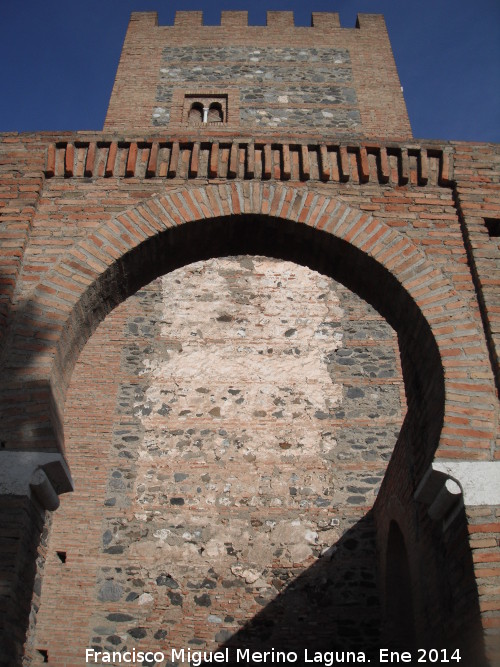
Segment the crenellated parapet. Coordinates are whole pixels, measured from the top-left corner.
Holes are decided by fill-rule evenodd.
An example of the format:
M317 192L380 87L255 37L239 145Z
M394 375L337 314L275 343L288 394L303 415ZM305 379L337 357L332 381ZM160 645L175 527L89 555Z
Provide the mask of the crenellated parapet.
M259 28L266 27L271 29L276 28L299 28L303 31L306 26L296 25L294 11L278 11L270 10L266 11L266 21L265 26L249 24L248 11L221 11L220 24L205 24L203 11L176 11L173 27L182 29L202 27L211 28L217 27L226 28L236 28L250 27ZM310 27L316 30L330 30L341 27L339 13L326 11L322 12L312 11L311 16ZM369 14L361 13L357 15L357 20L354 29L371 30L376 30L377 26L385 28L383 16L379 14ZM140 21L158 26L158 16L156 12L134 12L131 16L131 21ZM171 28L173 26L163 26Z
M296 26L294 11L279 11L267 10L266 15L266 27L272 28L279 27L292 28L305 26ZM203 11L179 11L175 12L174 27L183 28L205 26ZM340 20L338 12L311 12L311 27L318 29L340 28ZM230 11L221 11L219 27L249 27L248 11ZM147 22L153 25L158 25L158 16L156 12L133 12L130 20ZM361 22L365 28L366 22L374 18L383 21L382 15L360 14L355 28L360 28ZM215 27L211 25L205 27Z

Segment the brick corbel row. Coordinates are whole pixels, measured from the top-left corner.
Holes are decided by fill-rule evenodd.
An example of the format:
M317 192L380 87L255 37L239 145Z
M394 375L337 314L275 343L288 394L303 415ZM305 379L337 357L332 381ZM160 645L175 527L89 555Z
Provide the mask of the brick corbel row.
M45 177L80 178L114 178L247 179L284 181L308 181L368 183L426 186L432 185L451 186L453 179L453 157L451 149L435 147L395 145L314 142L302 143L291 143L251 140L188 140L162 139L130 141L104 140L92 141L57 142L48 146Z

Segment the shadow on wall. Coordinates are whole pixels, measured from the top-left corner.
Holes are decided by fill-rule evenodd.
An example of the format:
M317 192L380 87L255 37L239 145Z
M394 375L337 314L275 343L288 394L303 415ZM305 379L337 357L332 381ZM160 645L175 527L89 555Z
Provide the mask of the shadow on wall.
M16 470L9 467L9 481L0 494L0 542L3 546L0 570L0 607L2 614L0 625L0 665L20 665L29 647L23 649L29 627L33 628L40 603L44 557L43 550L39 550L40 540L46 541L52 513L44 513L28 494L28 484L33 468L27 467L26 478L20 468ZM44 340L40 337L38 350L27 350L25 357L19 356L14 360L9 358L10 367L1 385L0 428L0 467L5 465L5 457L12 466L12 456L22 448L29 454L36 454L37 448L32 443L52 442L54 418L47 407L56 405L49 380L25 380L26 359L36 359L36 353L44 351ZM21 320L27 322L35 318L35 304L28 299L13 310L10 304L3 301L0 306L0 368L4 369L9 345L15 333L15 328ZM24 401L30 401L33 408L30 412L23 410ZM56 488L60 492L69 490Z
M413 665L424 656L428 663L434 662L466 665L470 667L489 667L485 652L470 551L462 549L467 531L465 513L457 517L438 564L439 568L450 570L448 578L443 576L443 595L447 601L448 620L437 617L434 637L426 636L418 638L413 590L426 588L425 575L420 574L418 583L413 580L402 533L395 522L391 522L387 566L386 612L380 596L376 546L376 531L373 511L369 512L348 530L318 561L289 583L284 585L282 591L236 633L221 640L218 650L229 650L229 664L257 665L266 662L293 664L302 666L369 662L379 666L381 647L398 653L411 652ZM265 661L251 656L265 651L272 652ZM471 597L463 593L474 588L475 594ZM420 563L420 573L425 570L425 563ZM426 616L432 613L430 607L425 610ZM451 661L452 654L461 659ZM437 533L441 533L441 526L436 526Z
M25 329L37 318L36 304L29 299L22 302L10 313L3 337L0 341L0 368L2 376L0 391L0 451L16 450L64 452L64 439L62 429L62 422L50 378L38 378L36 371L40 358L51 344L55 322L44 322L44 329L31 333L29 339ZM12 354L12 342L15 338L22 341ZM58 433L58 440L54 440L54 433Z
M375 652L380 643L380 606L377 588L377 560L375 548L375 528L372 513L370 512L349 529L337 543L329 548L317 562L289 583L279 581L283 588L279 595L267 605L235 634L225 640L220 646L220 651L228 648L232 663L236 664L236 649L254 651L280 651L297 654L296 664L304 664L305 650L310 658L318 651L364 651L367 655ZM276 571L276 579L280 579L280 572ZM244 661L253 664L250 657Z

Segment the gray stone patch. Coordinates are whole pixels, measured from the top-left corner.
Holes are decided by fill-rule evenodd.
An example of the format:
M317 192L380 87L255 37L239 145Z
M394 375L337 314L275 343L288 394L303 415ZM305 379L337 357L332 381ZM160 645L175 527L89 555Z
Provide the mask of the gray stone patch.
M223 64L215 64L211 66L186 66L182 65L170 66L161 69L160 83L157 89L157 102L163 102L167 88L173 84L186 83L214 83L224 84L226 90L230 81L233 86L238 83L300 83L340 84L350 82L352 78L351 70L347 67L338 68L329 66L305 66L298 68L293 65L289 66L262 64L258 66L242 63L233 65Z
M334 433L328 431L322 432L322 457L329 461L379 461L388 462L399 435L399 426L385 425L378 428L360 426L341 429ZM332 440L335 444L332 448L331 444Z
M394 416L400 414L401 407L399 391L398 387L391 385L374 385L372 384L368 387L364 388L365 394L363 398L352 398L348 396L346 388L344 388L345 394L341 406L333 410L335 418L345 418L350 419L358 417L367 417L371 419Z
M108 501L117 500L117 512L107 511L101 527L102 544L108 554L124 552L124 557L103 557L122 568L102 568L94 591L121 590L121 598L97 606L93 626L106 625L106 613L127 611L133 620L95 634L95 643L129 647L146 635L160 641L159 626L168 627L169 641L198 646L225 641L288 586L300 586L300 573L317 559L327 563L318 583L302 590L304 605L345 598L353 611L345 630L372 642L356 613L377 603L374 582L365 569L373 566L373 535L358 529L344 540L343 535L359 522L360 508L372 506L396 438L401 384L399 376L389 382L369 375L371 363L378 373L394 352L391 329L357 297L318 273L308 282L299 270L287 264L268 267L260 257L217 260L212 274L197 263L163 279L163 312L152 312L159 298L150 285L131 298L140 298L145 317L130 317L123 325L130 342L122 356L123 382L118 393L119 413L113 428L110 449ZM223 374L231 353L210 357L212 345L225 347L231 338L241 358ZM256 367L248 363L257 353L263 355L262 384L251 387ZM188 356L200 346L191 363L179 362L175 344ZM346 345L346 327L354 340L375 342ZM204 635L191 621L196 616L205 627ZM122 512L127 495L133 499L131 508ZM347 317L343 304L352 304L352 318ZM335 561L336 549L345 561Z
M393 347L368 346L364 347L358 347L344 347L336 350L326 356L326 361L332 378L337 377L342 374L354 377L377 378L395 378L397 367Z
M100 635L109 635L114 633L114 627L112 626L97 626L93 628L93 632Z
M161 106L157 106L153 111L152 117L152 121L153 125L168 125L170 118L170 110L165 103L170 101L169 96L165 95L162 100L164 104Z
M128 521L121 517L107 519L105 523L108 527L104 534L106 537L106 543L103 542L103 552L109 554L121 554L135 541L146 538L149 533L149 527L145 526L137 521Z
M340 104L352 106L357 106L356 92L353 88L342 86L312 86L302 85L300 86L288 85L277 89L258 87L240 87L240 102L244 104L249 104L253 106L260 103L281 104L285 105L289 103L296 105L311 103L327 106L332 106Z
M234 633L228 630L222 630L218 632L217 632L215 636L215 640L217 643L221 643L225 642L230 639L230 638L233 634Z
M209 62L215 63L220 62L251 63L255 65L261 62L281 62L300 63L319 62L327 64L343 65L350 64L348 49L314 47L310 48L278 47L258 47L232 46L218 47L214 46L180 47L169 47L164 48L162 54L163 68L174 63L195 63L195 69L198 63Z
M139 594L133 591L129 593L126 598L126 602L132 602L136 600L139 596Z
M135 639L141 639L146 637L147 636L147 632L146 628L142 627L136 627L138 628L134 628L127 630L127 634L128 634Z
M161 574L156 578L156 582L158 586L165 586L171 589L175 589L179 588L178 583L168 574Z
M111 635L106 638L107 643L112 645L113 646L117 646L122 643L122 640L120 636L116 635Z
M222 623L222 619L218 616L216 615L210 614L207 619L207 620L209 623L218 624Z
M360 495L355 495L357 496L349 496L346 501L350 504L357 505L363 505L367 503L367 501L365 497Z
M122 598L123 594L123 588L118 584L112 581L106 581L100 588L98 594L98 599L101 601L110 601L114 602L118 601Z
M347 323L344 330L346 340L390 340L394 333L390 325L384 322L369 320L367 321L352 321Z
M274 108L270 109L266 108L261 109L241 107L240 112L241 123L253 124L259 126L279 127L283 126L304 128L309 125L325 127L334 127L347 130L356 130L361 124L360 112L355 109L340 109L330 108L321 110L315 109L287 108L289 109Z
M212 603L211 602L210 596L207 594L203 594L200 596L194 596L194 600L197 605L200 606L206 607L210 607Z
M134 620L134 617L128 614L120 613L111 613L107 615L107 619L113 622L121 623L126 622L128 622Z

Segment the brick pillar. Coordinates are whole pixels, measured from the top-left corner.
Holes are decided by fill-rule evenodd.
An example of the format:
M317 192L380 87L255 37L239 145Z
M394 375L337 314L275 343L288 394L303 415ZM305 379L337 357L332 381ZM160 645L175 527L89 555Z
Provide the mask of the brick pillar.
M449 646L462 647L462 658L466 664L483 665L499 665L500 650L498 613L500 606L497 593L500 577L495 565L498 561L498 511L500 507L500 461L447 461L437 458L431 465L416 491L413 498L426 507L426 511L434 525L434 541L443 538L438 557L440 569L438 590L444 592L441 604L446 622L441 622L449 639ZM437 617L434 613L433 623L444 636ZM432 578L428 569L428 584ZM427 636L431 636L431 630L427 630Z
M1 495L0 500L0 653L0 667L11 667L22 664L23 647L29 620L36 570L37 549L44 521L44 514L28 496L11 496Z
M71 475L61 454L3 451L0 454L0 667L21 667L23 657L23 649L29 624L34 624L34 616L31 612L33 596L37 597L41 591L35 589L37 551L47 511L55 510L59 503L57 494L72 490Z

